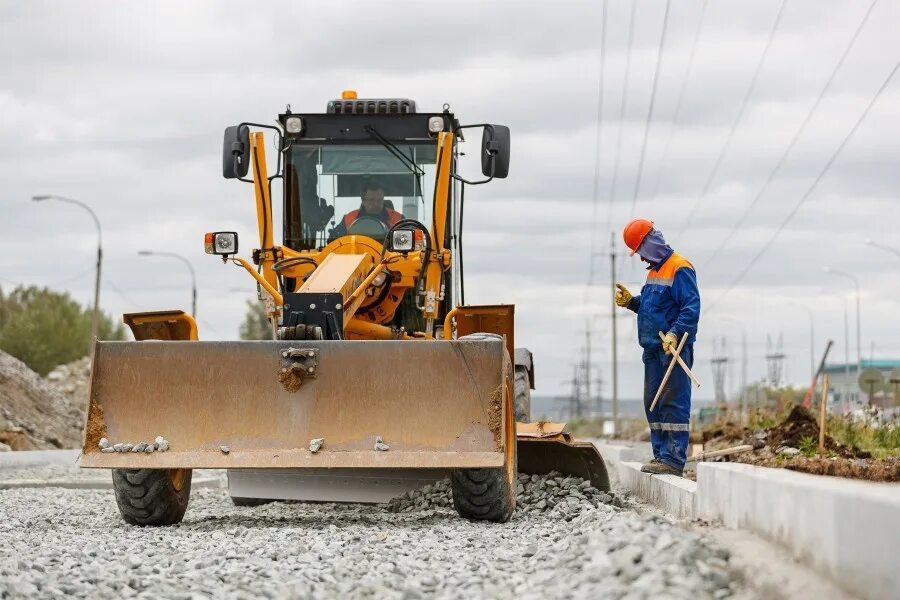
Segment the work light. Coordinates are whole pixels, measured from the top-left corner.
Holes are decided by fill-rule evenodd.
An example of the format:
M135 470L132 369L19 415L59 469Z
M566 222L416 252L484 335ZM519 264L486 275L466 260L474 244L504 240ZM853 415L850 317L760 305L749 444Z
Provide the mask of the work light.
M428 123L428 128L431 133L437 133L442 131L444 127L444 121L443 117L438 116L434 116L429 118Z
M396 230L392 233L391 248L392 250L398 252L410 252L413 248L414 232L410 230Z
M211 233L206 233L204 245L206 254L227 255L236 254L238 249L238 234L235 232L213 232Z
M303 121L301 117L293 116L287 118L285 122L286 129L288 133L297 134L301 133L303 128Z

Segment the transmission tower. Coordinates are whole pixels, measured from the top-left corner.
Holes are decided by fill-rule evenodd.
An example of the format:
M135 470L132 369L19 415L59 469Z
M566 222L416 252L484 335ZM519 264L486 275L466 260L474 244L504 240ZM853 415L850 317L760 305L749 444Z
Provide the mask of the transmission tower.
M773 347L771 336L767 333L767 352L766 356L769 385L776 388L781 387L783 376L783 369L785 358L783 351L783 336L780 332L777 339L777 344Z

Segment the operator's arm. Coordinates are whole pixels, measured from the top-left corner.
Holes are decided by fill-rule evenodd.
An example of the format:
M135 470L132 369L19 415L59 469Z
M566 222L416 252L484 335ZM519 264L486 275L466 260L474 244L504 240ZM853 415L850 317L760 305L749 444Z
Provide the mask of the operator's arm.
M680 339L684 333L688 333L690 337L696 335L700 313L700 298L695 271L691 268L683 267L676 271L671 291L672 297L680 306L678 317L670 330Z
M341 221L331 230L330 235L330 239L335 239L342 236L347 235L347 231L342 218Z
M640 293L639 295L633 296L626 307L628 309L635 313L638 313L640 308L641 298Z

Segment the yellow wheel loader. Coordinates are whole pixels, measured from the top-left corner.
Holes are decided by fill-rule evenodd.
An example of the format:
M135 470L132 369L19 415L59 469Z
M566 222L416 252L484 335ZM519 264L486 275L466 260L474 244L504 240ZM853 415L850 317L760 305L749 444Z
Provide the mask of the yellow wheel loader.
M193 318L179 311L126 314L135 342L96 342L89 405L81 467L112 468L116 500L124 520L135 525L166 525L181 521L188 503L192 468L227 468L230 494L238 505L275 499L380 502L439 478L451 477L455 509L465 518L503 522L515 509L517 472L536 473L556 470L590 479L597 488L610 487L603 463L592 444L571 440L557 423L529 424L530 402L534 371L529 351L514 347L514 306L471 306L464 303L462 235L464 187L507 177L511 141L507 126L461 124L445 104L442 112L420 113L409 99L361 99L347 91L323 113L293 113L289 106L274 125L243 123L224 130L223 176L252 184L255 196L260 245L247 259L240 257L237 232L221 231L205 234L204 250L253 277L273 330L271 340L200 342ZM483 178L474 182L458 170L464 132L482 129L480 152ZM282 244L275 245L272 192L275 179L283 186L281 212ZM266 155L265 131L277 150L273 176Z

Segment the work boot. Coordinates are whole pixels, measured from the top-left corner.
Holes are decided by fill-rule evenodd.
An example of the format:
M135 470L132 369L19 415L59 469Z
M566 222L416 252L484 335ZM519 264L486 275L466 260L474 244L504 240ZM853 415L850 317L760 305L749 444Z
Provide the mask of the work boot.
M647 473L654 474L675 475L681 477L682 475L682 470L671 466L656 459L654 459L650 462L643 465L642 464L641 471Z

